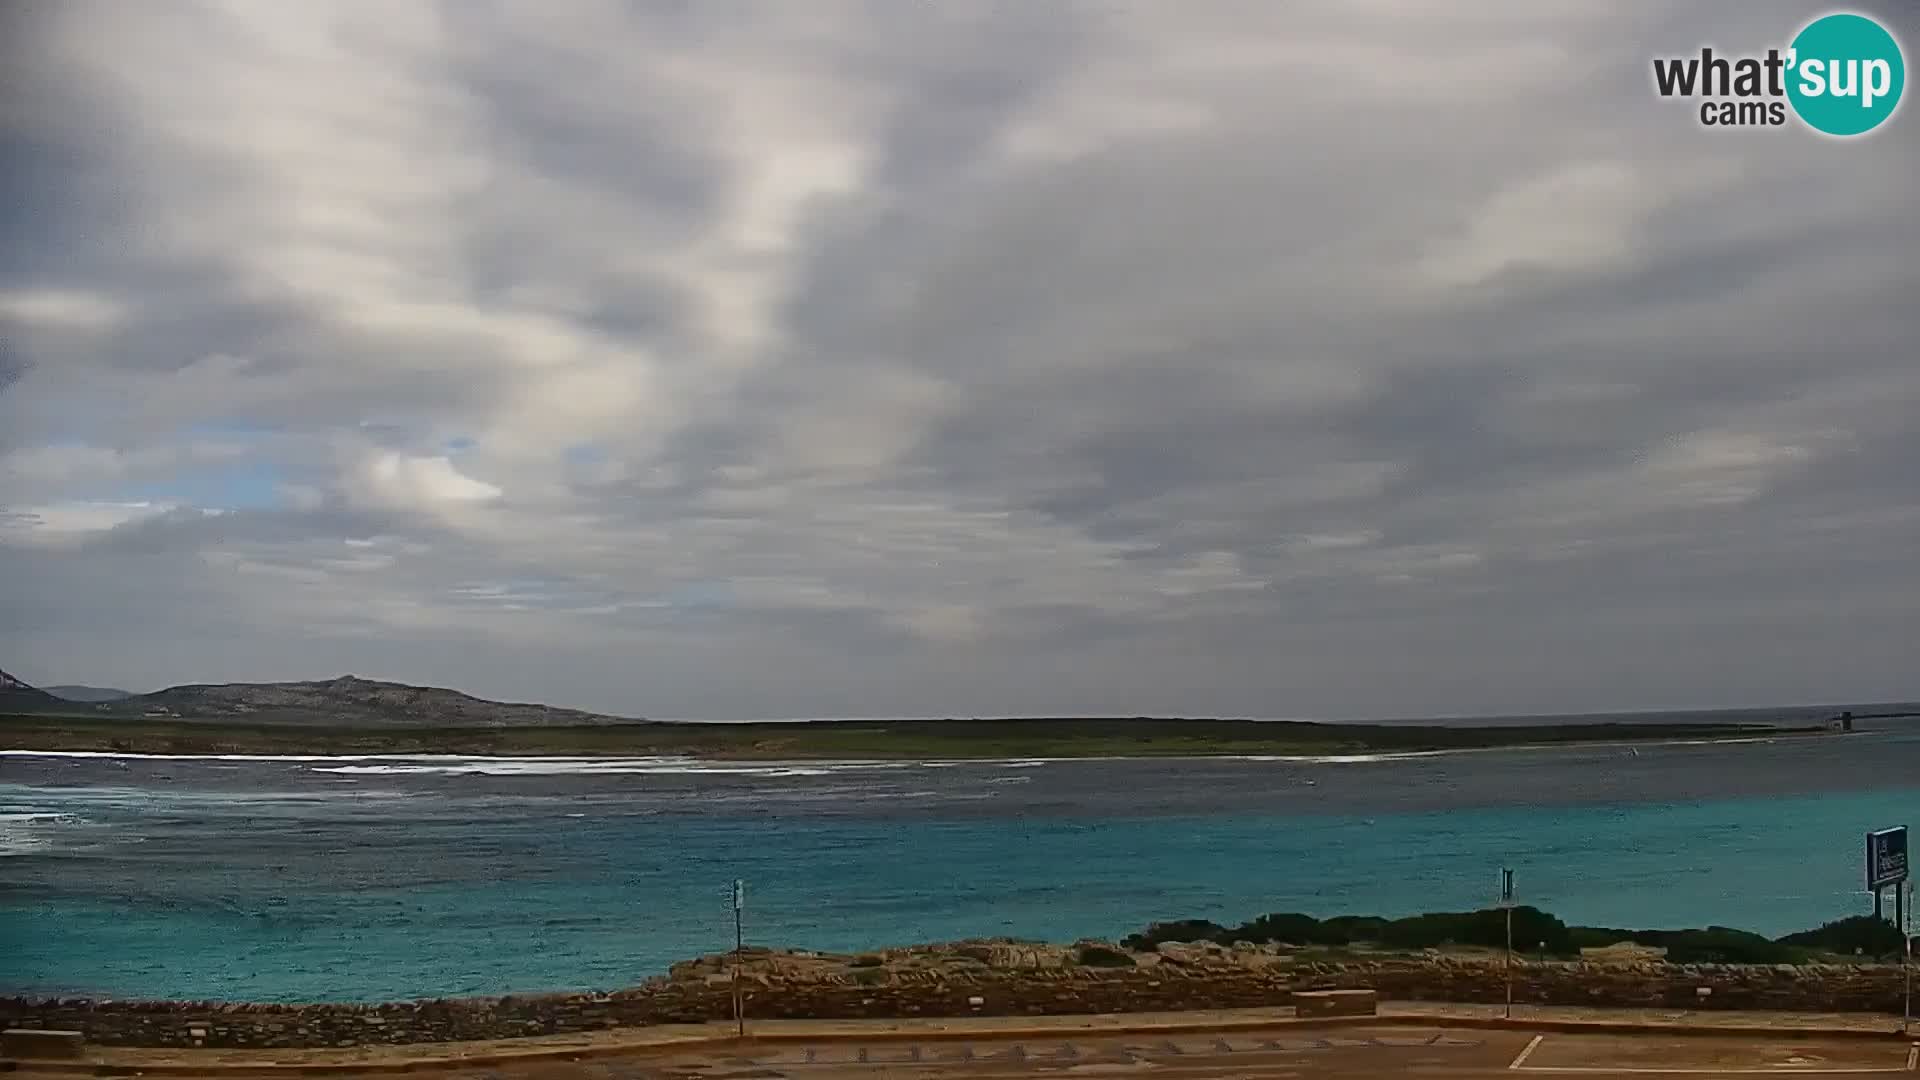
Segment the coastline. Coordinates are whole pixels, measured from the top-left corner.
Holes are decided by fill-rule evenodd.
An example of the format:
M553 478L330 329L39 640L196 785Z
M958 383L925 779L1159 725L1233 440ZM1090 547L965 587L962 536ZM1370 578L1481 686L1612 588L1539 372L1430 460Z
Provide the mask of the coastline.
M1902 730L1860 739L1692 747L1485 753L1353 765L1195 759L1195 764L994 760L953 768L884 767L712 762L533 765L512 758L390 770L385 762L232 763L35 758L0 759L15 807L49 816L12 829L26 858L11 860L23 936L12 988L264 1001L355 1000L622 985L716 946L710 892L738 875L757 885L748 931L769 942L829 949L999 933L1059 941L1170 916L1379 909L1391 916L1485 902L1492 866L1517 865L1525 898L1595 925L1684 926L1710 915L1775 936L1859 909L1857 829L1902 821L1914 791L1904 764L1918 732ZM1724 877L1772 881L1730 921L1709 883ZM466 938L484 929L534 946L460 967ZM625 919L633 873L652 867L644 926ZM240 956L275 957L310 974L262 974ZM366 902L336 876L373 864ZM487 867L504 858L528 879L494 881ZM527 910L568 917L554 927L520 926ZM682 851L704 852L705 867L675 872ZM857 919L811 915L851 904L864 896ZM437 884L416 914L414 888L421 877ZM393 959L359 972L359 950ZM143 953L170 973L140 973ZM382 765L329 775L329 765ZM544 887L556 874L579 888ZM356 946L333 928L358 928ZM1383 859L1396 886L1381 888Z
M1404 758L1476 751L1530 751L1565 747L1612 748L1754 742L1830 735L1824 726L1737 724L1546 724L1527 726L1395 725L1193 719L1076 720L1070 719L843 721L725 725L646 723L619 725L467 728L323 727L254 721L77 717L28 714L0 716L0 751L68 755L252 758L410 758L426 756L490 758L669 758L718 763L1049 761L1208 758L1307 763Z
M861 758L777 757L671 754L625 757L612 755L498 754L436 752L400 753L169 753L84 749L36 749L0 748L0 759L25 757L116 760L324 763L347 762L414 764L505 763L576 763L586 766L619 764L666 766L729 766L874 768L920 766L998 765L1009 768L1080 762L1237 761L1306 765L1363 764L1498 753L1523 753L1764 744L1822 734L1809 730L1763 735L1733 735L1715 738L1664 738L1639 741L1534 743L1426 750L1312 754L1167 753L1096 754L1044 757Z
M1488 953L1336 953L1279 946L1166 945L1124 966L1092 965L1074 957L1090 947L1115 950L1108 942L1046 947L994 938L849 956L750 948L737 961L745 1013L757 1021L1126 1015L1285 1007L1303 990L1370 989L1389 1001L1498 1003L1511 978L1515 1002L1536 1006L1812 1013L1898 1013L1903 968L1893 963L1747 964L1679 963L1651 960L1516 958L1511 967ZM732 1015L734 958L722 954L677 964L672 972L623 989L359 1003L269 1003L0 997L0 1024L81 1030L95 1046L211 1049L284 1049L493 1041L724 1021Z

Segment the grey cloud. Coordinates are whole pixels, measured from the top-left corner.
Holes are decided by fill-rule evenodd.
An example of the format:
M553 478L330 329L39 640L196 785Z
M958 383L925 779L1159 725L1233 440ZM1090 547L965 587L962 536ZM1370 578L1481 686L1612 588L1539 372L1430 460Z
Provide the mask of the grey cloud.
M1916 340L1912 116L1859 145L1790 132L1713 136L1648 88L1647 59L1714 41L1763 48L1807 13L1790 3L1644 12L1567 2L1513 6L1460 27L1407 10L1372 22L1345 5L1219 8L585 5L536 17L477 6L378 25L350 4L322 14L356 50L311 51L312 28L242 27L187 7L173 30L97 8L102 34L36 26L49 55L26 64L32 114L6 129L28 218L5 218L0 300L10 325L0 405L7 454L69 443L158 451L222 423L300 492L281 506L208 515L193 500L110 527L113 486L1 486L0 574L29 583L0 625L0 656L42 680L134 683L360 672L646 715L1101 712L1376 715L1912 695L1902 614L1920 603ZM273 50L264 68L219 43L257 30ZM180 110L222 94L225 124L180 124ZM70 533L20 541L24 512L54 515Z

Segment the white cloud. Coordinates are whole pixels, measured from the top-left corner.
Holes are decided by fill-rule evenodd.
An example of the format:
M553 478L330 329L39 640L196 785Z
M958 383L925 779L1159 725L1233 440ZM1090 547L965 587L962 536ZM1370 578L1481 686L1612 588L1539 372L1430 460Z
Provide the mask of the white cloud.
M1707 504L1741 503L1755 497L1786 472L1811 462L1817 453L1813 447L1753 432L1714 430L1688 433L1655 449L1644 462L1640 478L1663 497L1676 502ZM1822 441L1832 442L1831 434Z
M503 496L501 487L464 475L447 456L409 456L394 451L375 455L366 460L350 484L350 493L374 504L406 510L431 510L452 505L487 503Z
M1584 707L1576 676L1514 673L1507 650L1577 621L1631 628L1581 656L1640 657L1656 623L1672 649L1598 685L1682 700L1721 692L1675 656L1763 638L1689 633L1716 611L1799 612L1798 586L1832 549L1806 522L1848 523L1851 577L1830 587L1862 610L1913 595L1911 491L1916 380L1911 127L1827 154L1789 132L1711 139L1646 93L1648 41L1777 31L1790 17L1756 7L1662 19L1603 2L1506 3L1438 16L1414 0L1263 5L767 5L747 13L590 3L561 8L171 5L165 10L78 0L35 13L21 118L60 152L27 173L23 214L62 242L10 244L0 371L0 483L20 628L0 625L0 654L115 656L138 683L273 671L365 650L421 679L653 714L1154 708L1272 713L1448 707L1373 670L1380 649L1453 658L1442 692L1473 683ZM1839 620L1802 686L1908 671ZM217 519L163 511L152 492L202 490L231 466L268 495ZM87 615L102 610L170 613L166 643ZM544 687L500 686L506 667L552 673Z
M149 478L193 468L237 462L247 456L247 448L241 444L199 440L123 448L73 443L62 443L23 447L0 456L0 490L70 490L133 478Z
M965 605L951 604L905 611L895 616L898 622L919 637L935 643L956 644L970 642L979 639L986 630L981 611Z
M0 507L0 539L15 543L34 545L63 545L81 541L93 535L107 532L127 524L168 513L176 508L171 504L145 501L127 502L76 502Z
M1651 190L1630 164L1617 161L1579 162L1499 191L1473 215L1459 241L1430 257L1424 272L1443 286L1477 285L1504 271L1603 269L1625 263L1637 249Z
M110 328L119 323L126 313L122 304L102 293L81 289L44 287L0 291L0 320L17 323L30 330L51 331L98 331Z

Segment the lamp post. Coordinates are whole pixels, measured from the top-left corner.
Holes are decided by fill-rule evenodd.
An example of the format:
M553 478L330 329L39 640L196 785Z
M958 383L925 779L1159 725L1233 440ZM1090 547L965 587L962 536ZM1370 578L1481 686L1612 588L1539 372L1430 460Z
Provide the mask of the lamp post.
M1504 971L1505 979L1505 1016L1510 1019L1512 1015L1513 989L1513 927L1512 914L1514 893L1513 880L1513 872L1510 868L1502 870L1501 906L1504 910L1506 947Z
M744 1002L740 979L740 969L743 951L743 929L742 916L744 904L744 882L736 878L733 883L731 897L736 933L736 941L733 958L732 996L738 1036L744 1037Z

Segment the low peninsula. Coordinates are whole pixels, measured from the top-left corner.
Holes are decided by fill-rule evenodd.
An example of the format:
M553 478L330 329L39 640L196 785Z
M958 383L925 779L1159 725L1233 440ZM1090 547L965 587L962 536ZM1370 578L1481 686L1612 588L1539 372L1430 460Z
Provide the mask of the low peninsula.
M190 685L105 701L71 701L8 678L0 693L0 749L145 754L451 754L485 756L673 756L733 760L921 760L1237 756L1311 757L1597 744L1634 744L1815 735L1829 729L1800 715L1786 719L1702 712L1667 722L1568 719L1560 722L1383 724L1168 717L1051 717L714 723L649 721L535 705L494 702L447 690L345 676L325 681Z
M1296 757L1602 744L1640 744L1805 736L1852 726L1810 710L1673 713L1669 721L1622 723L1618 717L1560 717L1520 723L1319 723L1202 717L997 717L993 719L878 719L874 721L757 721L753 723L691 723L637 719L542 705L483 700L454 690L347 676L302 682L234 682L175 686L149 694L63 699L0 671L0 749L110 753L431 753L580 757L698 757L702 759L936 761L1088 757Z
M733 724L672 723L521 728L448 728L384 729L182 720L107 719L88 716L11 715L0 718L0 749L168 754L452 754L482 756L677 756L731 760L922 760L1238 756L1321 756L1533 747L1588 743L1642 744L1673 740L1732 739L1811 734L1819 729L1680 724L1611 724L1504 727L1401 726L1199 719L1082 719L1026 718L979 720L839 721Z

